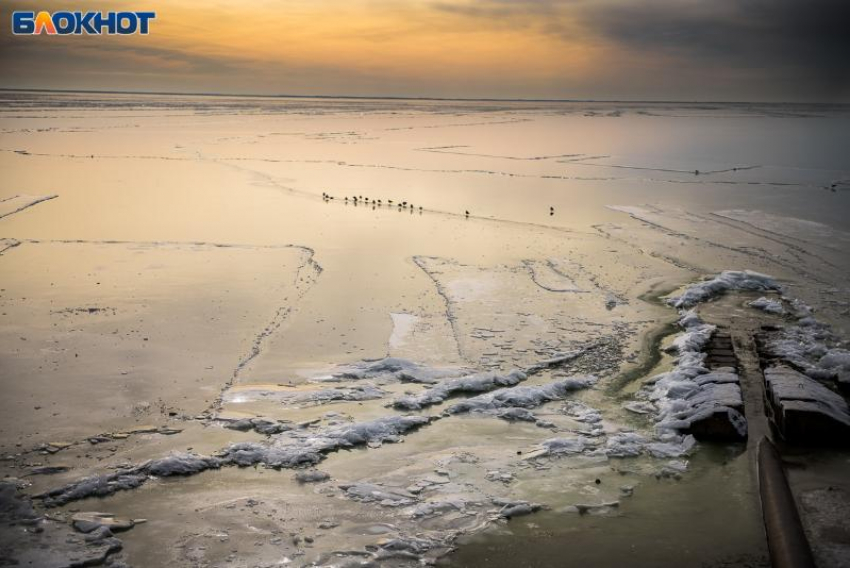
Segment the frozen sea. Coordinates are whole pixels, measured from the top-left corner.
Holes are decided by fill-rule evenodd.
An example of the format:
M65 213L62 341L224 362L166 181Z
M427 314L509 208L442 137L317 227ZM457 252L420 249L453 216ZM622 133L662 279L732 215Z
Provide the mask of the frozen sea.
M109 554L134 566L420 565L556 566L568 562L610 566L765 565L767 554L747 444L695 444L659 433L650 416L626 409L651 377L677 364L666 352L679 315L662 297L722 270L751 270L771 276L786 296L808 305L841 345L850 335L850 106L821 105L571 102L482 102L14 92L0 92L0 416L0 472L30 496L71 485L88 476L112 475L98 499L86 491L40 505L62 522L76 511L101 511L144 522L119 535L123 548ZM756 313L735 295L718 315ZM845 469L846 454L829 457Z

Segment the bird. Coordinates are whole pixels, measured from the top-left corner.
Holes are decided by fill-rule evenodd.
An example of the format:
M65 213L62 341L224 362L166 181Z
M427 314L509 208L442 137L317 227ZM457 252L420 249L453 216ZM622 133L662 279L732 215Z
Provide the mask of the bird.
M393 202L392 200L388 200L388 204L390 204L390 206Z
M552 206L550 206L550 216L553 215L554 215L554 207Z
M470 213L467 209L465 212L465 216L468 217L469 217Z
M419 206L419 210L420 212L424 209L423 208L422 206Z

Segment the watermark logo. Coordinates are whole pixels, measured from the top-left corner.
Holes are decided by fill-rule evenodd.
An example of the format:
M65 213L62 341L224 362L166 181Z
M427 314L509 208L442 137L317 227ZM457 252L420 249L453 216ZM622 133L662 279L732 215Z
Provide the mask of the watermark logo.
M31 11L14 11L12 15L12 32L16 35L130 35L135 34L148 35L151 21L157 16L154 11L134 12L125 11L119 12L103 12L57 11L52 13L44 11L35 12Z

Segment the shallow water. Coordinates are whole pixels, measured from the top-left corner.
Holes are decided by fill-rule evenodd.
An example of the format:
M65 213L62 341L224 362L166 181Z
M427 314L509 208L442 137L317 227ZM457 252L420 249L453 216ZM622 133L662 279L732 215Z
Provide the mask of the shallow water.
M663 370L650 338L668 332L677 315L656 296L723 269L752 269L774 276L845 338L850 330L850 127L850 109L844 106L569 103L502 103L3 93L0 110L0 221L2 288L0 295L0 446L6 475L21 476L37 463L68 465L69 472L30 478L33 494L112 467L190 449L208 455L237 441L264 441L262 434L224 429L219 419L259 416L305 424L305 433L397 414L392 399L427 388L381 376L355 381L381 389L380 398L318 402L289 395L351 386L350 381L320 382L343 367L392 355L433 368L507 373L577 349L594 348L571 362L531 375L523 385L540 386L576 373L594 373L600 382L565 397L600 411L603 441L625 428L653 436L651 423L622 409L652 368ZM317 467L331 475L331 482L300 486L289 471L226 468L193 477L150 482L139 489L72 505L149 519L121 537L132 565L273 564L284 556L296 564L329 560L329 552L362 550L383 538L420 536L440 543L428 555L439 556L460 536L459 566L518 557L494 553L502 542L537 542L526 565L551 565L554 558L613 565L631 550L644 565L658 564L661 552L716 564L736 559L761 563L765 552L745 458L723 448L698 448L680 479L655 479L669 461L648 456L608 460L586 454L528 458L546 438L574 436L588 428L561 399L532 409L541 425L476 414L441 416L466 393L420 412L439 418L395 443L328 454ZM358 482L402 489L428 479L416 503L464 503L430 515L350 499L337 485ZM493 498L539 502L549 510L508 522L495 520ZM150 423L183 430L175 434L142 433L92 446L85 438L107 432L127 432ZM587 517L557 510L620 500L616 514ZM53 454L25 451L51 441L75 444ZM261 527L254 522L261 509L283 500L292 507L283 514L267 510ZM623 467L635 496L619 495ZM333 516L339 528L315 529L325 516ZM735 524L716 521L723 511L737 511ZM227 508L231 499L262 504ZM722 501L707 497L733 486ZM490 471L512 474L500 482ZM312 534L313 544L292 538Z

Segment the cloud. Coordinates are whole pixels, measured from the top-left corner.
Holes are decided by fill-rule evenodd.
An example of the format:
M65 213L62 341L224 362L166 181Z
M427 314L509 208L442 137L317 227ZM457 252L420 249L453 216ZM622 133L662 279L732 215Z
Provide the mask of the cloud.
M737 89L741 98L846 100L850 95L850 3L846 0L479 0L472 2L454 2L439 0L430 5L436 11L465 18L482 28L509 25L532 29L566 45L579 41L589 46L604 47L605 57L599 59L597 69L590 79L606 83L606 93L617 86L610 81L620 74L620 93L647 92L641 85L640 70L663 74L665 83L674 94L700 98L726 97Z
M561 5L574 4L574 1L564 2L549 0L481 0L470 2L453 2L441 0L430 4L432 9L453 14L458 14L471 17L488 19L512 16L524 16L556 13Z
M401 3L389 0L324 0L278 3L262 2L266 9L261 20L249 18L257 4L221 2L211 5L195 0L148 0L159 15L152 35L143 37L13 37L9 32L8 9L0 13L0 86L221 91L225 92L420 95L474 97L744 100L806 100L847 101L850 96L850 32L850 0L420 0ZM118 0L94 2L93 9L110 9ZM59 0L43 0L46 10L59 6ZM12 0L12 8L23 8L26 2Z
M850 22L850 2L843 0L719 0L708 2L692 2L677 0L653 0L649 1L609 3L586 6L580 13L580 20L596 34L622 49L649 55L660 54L676 59L679 65L695 69L705 68L711 74L719 69L746 70L777 82L810 81L812 89L827 98L846 96L850 87L850 32L847 27Z

